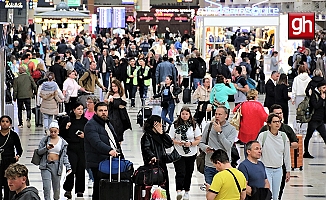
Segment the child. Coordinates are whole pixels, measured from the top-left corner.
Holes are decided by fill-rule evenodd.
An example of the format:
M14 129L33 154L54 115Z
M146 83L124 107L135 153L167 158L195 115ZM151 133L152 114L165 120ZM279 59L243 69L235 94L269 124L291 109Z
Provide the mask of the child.
M14 196L13 196L12 200L40 200L40 198L38 194L38 190L35 187L31 186L27 186L29 185L28 176L28 169L24 165L16 163L14 163L9 166L5 171L5 177L7 178L8 184L10 190L15 192Z

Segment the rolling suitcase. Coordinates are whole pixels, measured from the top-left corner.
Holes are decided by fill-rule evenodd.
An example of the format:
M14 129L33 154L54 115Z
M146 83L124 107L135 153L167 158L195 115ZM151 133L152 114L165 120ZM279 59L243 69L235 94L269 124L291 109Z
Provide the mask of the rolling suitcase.
M14 104L10 103L11 104L6 104L5 107L5 115L9 116L10 118L11 116L12 122L11 127L14 127L15 118L14 117Z
M40 108L41 107L37 106L33 109L35 109L35 114L34 112L35 116L35 126L38 127L42 127L43 125L43 116L40 110Z
M303 141L302 134L297 134L298 142L298 148L296 149L290 149L291 157L291 166L292 172L295 168L299 168L300 171L304 170L303 169Z
M112 176L111 172L112 170L112 165L110 165L110 170L109 179L101 179L99 185L99 195L100 199L98 200L132 200L133 198L133 184L131 180L120 180L120 157L119 155L118 174L118 180L112 180ZM112 158L110 155L110 160L112 163Z
M186 103L191 103L191 85L190 81L191 79L189 75L189 82L188 87L183 90L183 99L182 97L183 103L188 104Z

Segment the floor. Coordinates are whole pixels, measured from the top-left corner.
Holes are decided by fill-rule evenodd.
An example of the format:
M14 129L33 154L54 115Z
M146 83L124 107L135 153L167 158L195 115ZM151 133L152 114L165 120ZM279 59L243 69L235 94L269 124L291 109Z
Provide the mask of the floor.
M283 199L290 200L303 200L326 199L326 189L325 185L326 173L325 146L321 138L318 134L315 134L310 143L311 153L316 159L304 159L303 171L296 170L291 173L291 180L287 184L284 192ZM24 151L22 158L20 159L20 163L26 164L29 170L29 176L31 185L35 186L39 191L40 196L43 200L42 182L40 172L37 166L30 163L31 157L34 149L37 148L38 144L44 133L42 128L38 128L33 125L29 130L26 126L21 129L17 129L17 112L15 112L16 117L15 130L19 133ZM142 130L136 123L136 116L140 108L138 100L136 108L132 109L128 109L129 115L132 122L133 130L125 132L125 140L122 145L122 148L126 158L132 161L135 169L142 164L142 159L140 153L140 138L142 135ZM198 172L196 170L193 175L190 196L191 199L205 199L205 193L198 188L204 183L204 176ZM173 164L169 164L170 187L172 199L176 199L176 193L173 188L175 188L174 174L174 169ZM91 198L92 189L86 189L83 198L78 198L74 195L73 199L79 199L90 200ZM291 104L290 109L290 123L294 120L295 109ZM186 106L190 107L193 112L196 108L196 104L187 104ZM179 112L183 104L181 103L176 106L176 112ZM65 190L61 189L61 199L66 199L63 195ZM243 147L238 145L239 151L243 155ZM264 96L260 94L259 98L262 102ZM32 125L34 122L34 117L32 117ZM235 106L231 102L231 107Z

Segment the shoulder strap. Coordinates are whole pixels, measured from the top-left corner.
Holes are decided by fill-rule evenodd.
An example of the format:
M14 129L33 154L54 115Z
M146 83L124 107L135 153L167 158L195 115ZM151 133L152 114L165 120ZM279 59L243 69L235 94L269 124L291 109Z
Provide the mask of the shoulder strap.
M209 136L210 133L212 128L213 123L211 121L208 128L208 131L206 139L206 144L208 144Z
M226 169L227 171L231 173L234 178L235 181L238 189L239 193L241 193L241 189L238 181L234 174L232 173L230 169Z
M263 133L262 145L262 149L263 147L267 137L267 133L269 132L266 131L264 132Z
M283 139L284 146L285 148L287 138L286 134L283 132L281 132L282 139Z

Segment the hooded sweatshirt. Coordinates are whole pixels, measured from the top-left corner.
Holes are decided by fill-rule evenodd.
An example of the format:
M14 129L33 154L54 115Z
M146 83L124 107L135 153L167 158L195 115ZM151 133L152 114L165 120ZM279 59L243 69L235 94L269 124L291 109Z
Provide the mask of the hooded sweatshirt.
M295 100L296 96L305 96L305 89L306 89L308 85L311 80L307 72L299 74L296 78L295 76L292 87L292 99Z
M42 86L42 90L47 91L56 91L58 88L58 86L56 82L52 81L48 81L44 82Z
M214 104L214 100L216 100L222 104L225 104L225 107L228 109L230 109L230 106L227 100L229 95L233 95L236 94L237 91L234 86L232 82L230 85L229 83L230 87L223 83L217 83L213 88L210 95L210 102L216 109L216 107Z
M28 186L30 187L27 187L17 194L14 195L12 199L13 200L40 200L40 198L38 194L38 190L34 187L32 186Z

